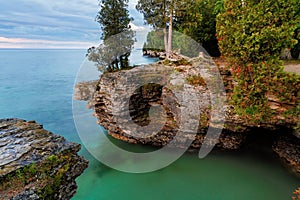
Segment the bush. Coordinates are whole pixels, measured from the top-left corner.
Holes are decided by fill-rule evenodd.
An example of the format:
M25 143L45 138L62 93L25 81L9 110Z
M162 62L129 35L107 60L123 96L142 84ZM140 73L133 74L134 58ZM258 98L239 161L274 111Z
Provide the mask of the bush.
M286 102L295 102L297 98L297 88L299 88L299 76L288 74L283 72L283 63L279 60L282 50L286 48L290 48L297 43L294 36L298 21L296 14L299 4L298 0L279 0L275 1L267 0L263 1L251 0L233 0L229 1L225 1L225 11L217 16L217 36L221 52L228 62L231 70L238 84L235 88L232 100L238 114L243 115L249 118L264 120L270 116L271 111L268 105L268 97L274 95L279 99Z
M294 196L291 198L294 200L300 200L300 188L299 188L294 192Z

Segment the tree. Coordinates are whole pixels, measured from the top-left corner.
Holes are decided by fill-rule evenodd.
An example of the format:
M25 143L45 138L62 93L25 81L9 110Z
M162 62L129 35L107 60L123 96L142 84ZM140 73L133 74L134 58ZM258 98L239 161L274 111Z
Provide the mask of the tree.
M200 44L190 37L177 31L174 31L173 36L173 40L172 45L174 49L174 51L180 51L180 55L181 54L188 57L195 57L199 56L199 52L203 52L208 53L199 45ZM152 31L148 33L146 42L144 43L143 50L144 51L150 50L155 51L161 51L165 48L163 48L164 44L163 33L161 30L155 30L157 31Z
M217 0L215 3L214 15L215 14L220 14L224 12L225 12L224 1L225 0Z
M97 48L90 48L88 51L89 59L97 63L99 69L107 68L108 71L112 71L121 69L129 67L129 57L134 43L134 39L135 33L131 29L129 24L133 19L129 17L129 11L127 10L128 4L128 0L102 0L100 4L101 8L95 20L100 24L102 32L101 38L104 43Z
M295 34L294 38L299 42L294 46L295 47L291 49L291 54L294 59L300 59L300 22L299 22L297 26L297 29L295 30ZM298 21L300 21L300 6L299 4L297 11L296 12L296 16L298 16Z
M291 49L291 56L295 59L300 59L300 23L295 31L295 39L299 42L294 46L295 47Z
M160 51L164 50L164 34L160 31L152 31L148 33L147 36L146 42L144 43L143 50L144 51L150 50L155 51Z
M267 118L272 112L269 107L268 100L271 96L275 96L282 102L297 103L299 83L299 77L295 75L284 73L282 67L283 63L279 60L282 50L293 46L297 42L294 38L294 32L299 21L297 18L296 11L299 7L299 0L266 0L262 1L258 0L229 0L225 2L225 12L221 13L217 18L217 36L219 41L219 45L222 55L226 58L238 84L235 88L233 98L233 102L238 113L250 116L260 119Z
M145 22L150 25L154 28L162 28L164 33L164 46L166 52L168 47L167 36L167 26L168 18L167 5L167 1L165 0L139 0L137 6L136 4L136 9L143 14Z
M173 29L191 37L197 42L202 44L209 54L213 56L219 56L220 54L217 43L216 34L216 17L215 8L216 0L149 0L139 0L137 8L144 16L145 21L149 24L156 28L163 28L164 36L165 49L167 53L172 51L172 47Z
M215 12L215 8L217 3L216 0L185 0L186 4L183 11L175 20L174 25L174 29L178 31L191 37L205 48L210 55L215 57L220 56L220 54L217 43L216 34L216 17L217 13Z
M184 1L176 0L139 0L136 9L144 15L145 22L152 26L154 28L161 28L163 29L164 37L164 44L165 50L167 54L167 58L170 58L172 51L173 22L176 17L177 13L178 10L183 8L185 4Z

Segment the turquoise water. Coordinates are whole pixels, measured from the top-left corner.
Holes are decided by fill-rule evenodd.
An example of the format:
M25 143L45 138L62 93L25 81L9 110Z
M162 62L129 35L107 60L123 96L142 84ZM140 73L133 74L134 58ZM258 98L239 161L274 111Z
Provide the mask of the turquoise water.
M77 180L79 188L77 194L73 199L78 200L135 199L156 199L160 200L173 199L234 200L264 200L268 199L277 200L291 199L292 193L300 184L300 180L295 178L286 171L276 159L267 159L265 155L261 153L255 155L248 153L235 153L215 152L202 160L198 159L197 154L188 153L166 168L147 174L127 174L109 168L97 161L83 148L80 153L90 160L90 166ZM85 50L0 50L0 118L9 118L13 117L36 121L43 124L45 128L74 142L80 142L73 119L72 110L72 103L73 85L77 72L85 57ZM85 108L84 102L76 102L82 106L81 115L87 120L95 120ZM152 62L146 58L142 58L137 54L134 58L135 62ZM86 131L99 134L99 128L86 126ZM94 141L93 146L99 149L99 153L106 153L101 151L101 141ZM147 148L123 144L130 148Z

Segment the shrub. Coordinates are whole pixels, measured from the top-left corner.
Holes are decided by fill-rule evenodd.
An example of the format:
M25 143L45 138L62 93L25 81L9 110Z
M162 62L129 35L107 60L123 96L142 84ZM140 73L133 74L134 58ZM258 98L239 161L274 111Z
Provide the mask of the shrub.
M279 60L282 50L286 48L290 48L298 42L294 38L294 33L296 29L299 18L297 19L296 14L299 4L298 0L279 0L275 1L267 0L263 1L251 0L233 0L229 1L225 1L225 11L217 16L217 36L221 53L226 59L237 83L238 83L234 90L232 101L236 109L237 113L248 118L266 120L270 115L271 111L268 105L268 96L274 95L282 101L289 102L294 102L298 100L297 88L299 88L299 76L294 75L283 72L283 63Z
M292 200L300 200L300 188L299 188L293 193L294 195L292 198Z

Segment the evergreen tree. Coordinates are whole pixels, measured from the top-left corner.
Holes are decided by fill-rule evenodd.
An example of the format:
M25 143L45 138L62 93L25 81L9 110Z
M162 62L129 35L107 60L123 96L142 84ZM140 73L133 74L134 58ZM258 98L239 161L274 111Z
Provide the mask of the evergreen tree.
M217 0L184 0L185 3L183 7L177 14L176 18L174 22L174 29L193 38L197 42L201 44L207 51L210 55L215 57L220 56L220 54L217 43L216 34L216 17L217 13L215 11L216 8L219 9L217 5L222 4L217 2Z
M173 29L177 31L187 35L193 38L197 42L202 44L212 56L219 56L220 54L217 43L216 34L216 14L215 9L217 2L217 0L146 0L139 0L137 8L144 16L145 21L149 24L156 28L163 28L164 35L165 51L170 53L172 49L172 45ZM167 28L169 30L167 33ZM218 3L222 4L223 2Z
M297 28L295 31L294 38L299 42L294 46L295 47L291 49L291 54L294 59L300 59L300 0L298 3L298 9L296 11L296 15L298 19L298 23Z
M97 48L90 48L88 51L89 59L97 63L99 69L106 69L109 71L113 71L129 67L129 62L128 60L134 43L134 39L135 33L131 29L129 24L133 19L129 17L129 11L127 10L128 4L128 0L102 0L100 4L101 8L95 20L100 24L102 32L101 39L104 41L102 45Z
M214 15L215 14L220 14L224 12L225 12L224 1L226 0L217 0L215 3Z
M217 16L217 35L219 42L219 46L223 56L225 57L237 83L232 97L232 101L235 105L235 109L237 113L249 119L260 119L254 122L257 123L269 118L271 114L280 114L278 110L271 110L269 101L271 95L282 102L295 103L299 97L299 87L300 81L299 76L284 72L282 67L283 63L278 59L284 49L292 47L297 42L293 36L299 22L299 17L297 11L299 7L299 0L266 0L262 1L254 0L229 0L225 2L225 11Z
M167 26L168 18L167 5L167 1L165 0L139 0L136 9L143 14L145 22L150 25L154 28L163 28L164 36L164 45L166 52L168 47L167 42Z
M164 44L165 50L167 54L167 58L170 58L172 52L173 22L179 10L183 8L183 5L185 5L185 1L175 0L139 0L136 9L141 12L144 16L145 21L150 25L155 28L161 28L163 29L164 37Z

